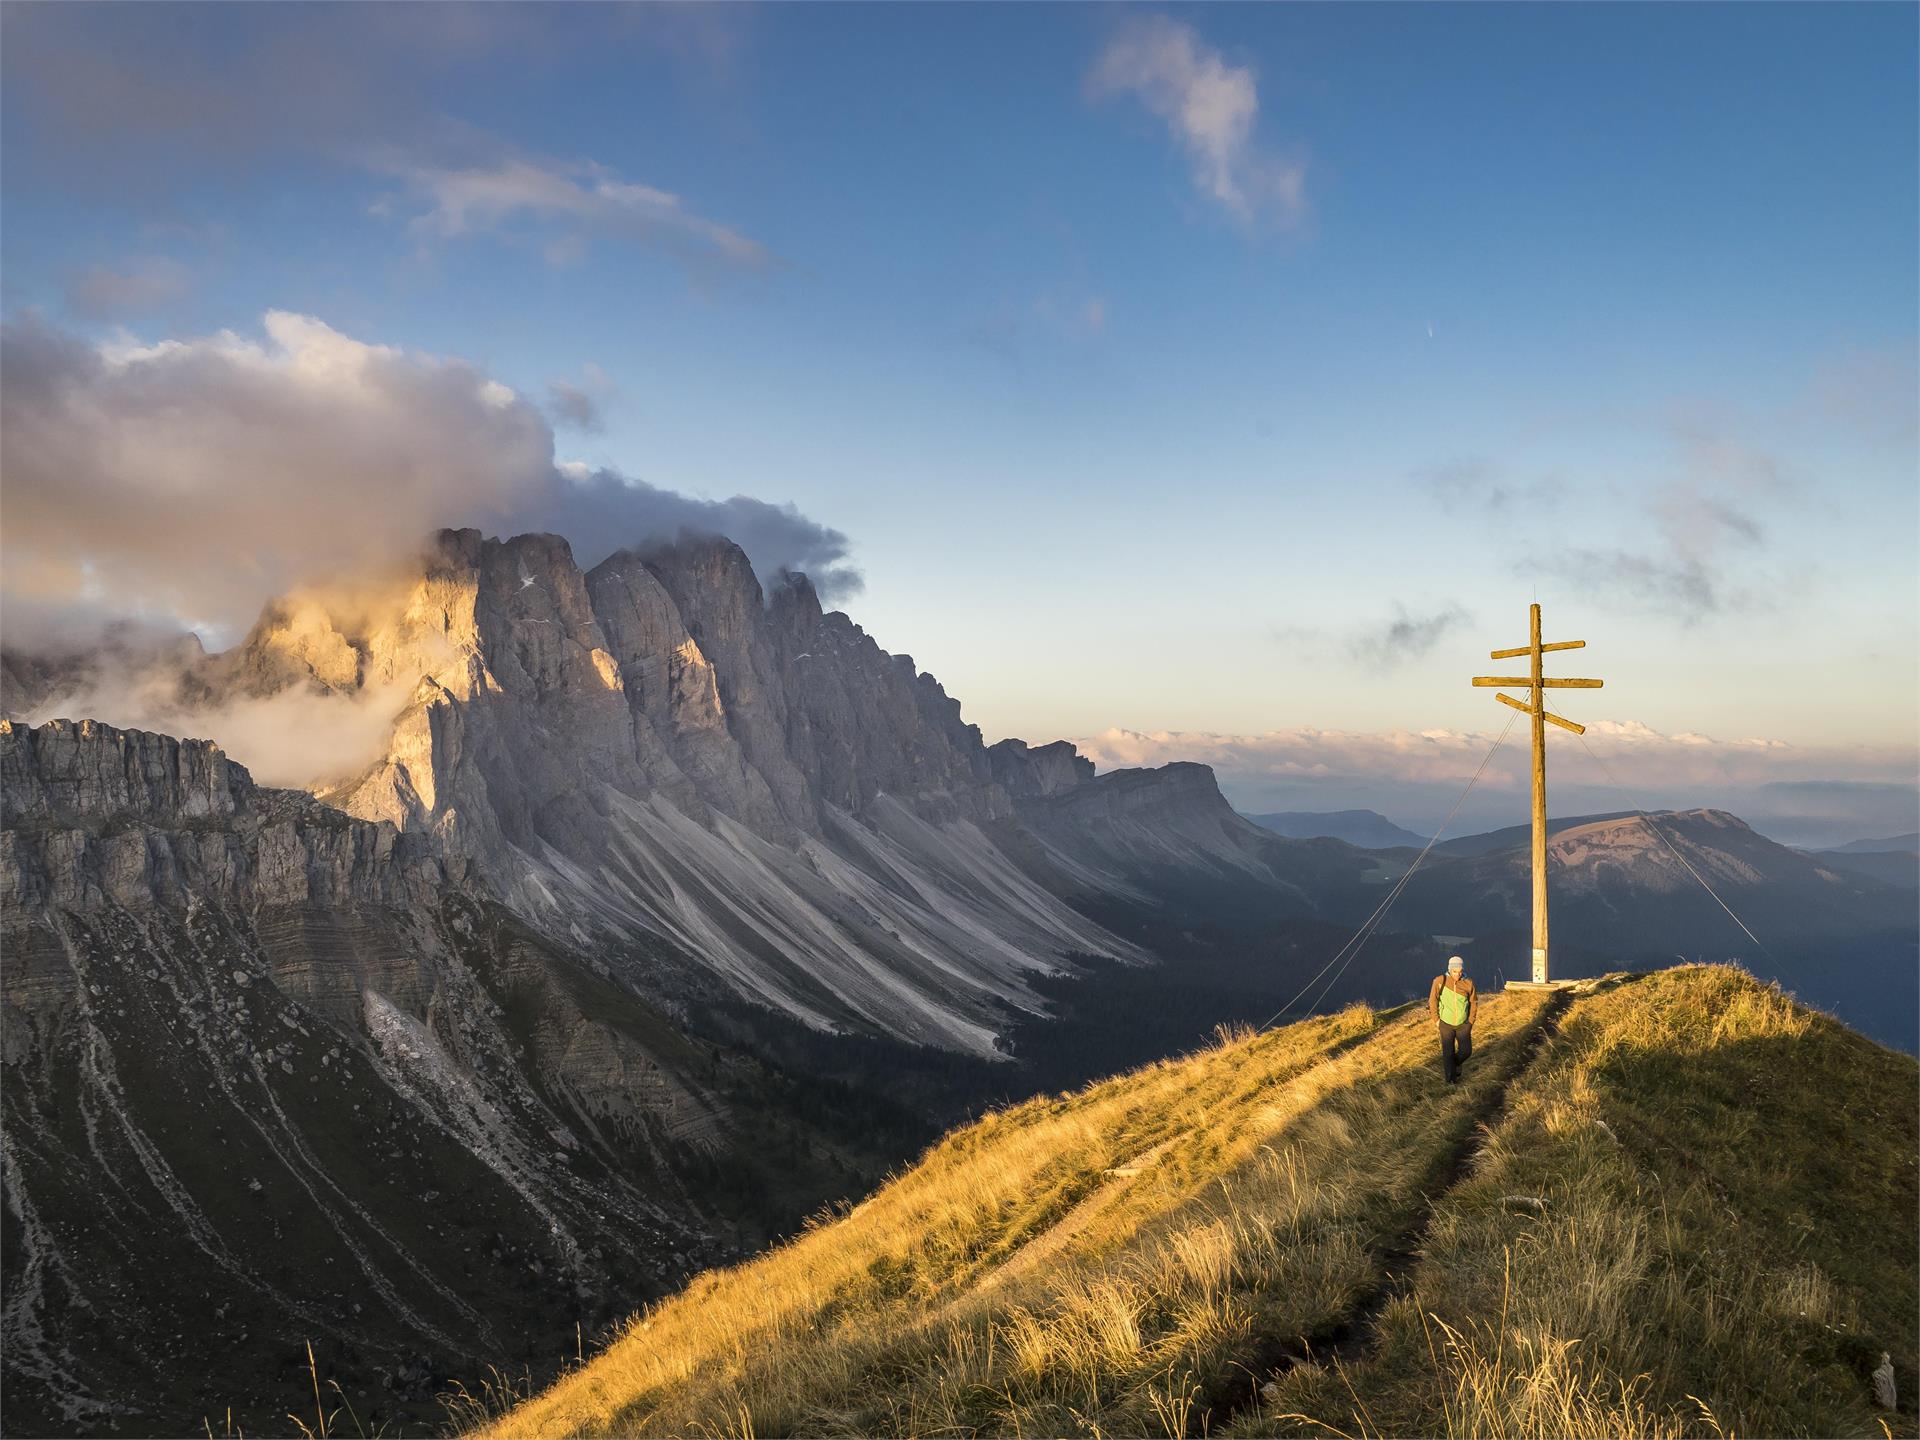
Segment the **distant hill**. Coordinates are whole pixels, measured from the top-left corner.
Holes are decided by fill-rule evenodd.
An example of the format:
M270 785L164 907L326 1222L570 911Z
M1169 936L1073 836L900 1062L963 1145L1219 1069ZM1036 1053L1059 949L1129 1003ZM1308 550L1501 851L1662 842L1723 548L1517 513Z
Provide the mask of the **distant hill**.
M1444 840L1435 846L1435 855L1476 856L1528 845L1531 837L1531 827L1529 823ZM1629 818L1637 812L1624 811L1569 817L1549 818L1548 833L1550 838L1570 829L1595 823Z
M1385 849L1406 846L1423 847L1428 838L1397 825L1376 811L1362 809L1333 812L1282 812L1250 815L1246 817L1263 828L1284 837L1298 839L1327 838L1337 839L1360 848Z
M1920 851L1920 833L1910 833L1905 835L1875 839L1860 839L1837 847L1833 847L1822 853L1854 854Z
M949 1135L884 1189L747 1265L700 1275L677 1297L635 1318L602 1353L502 1417L477 1404L466 1418L496 1434L1437 1435L1912 1434L1916 1359L1916 1065L1728 966L1601 979L1557 995L1511 992L1483 997L1474 1058L1457 1088L1440 1083L1423 1006L1380 1012L1359 1006L999 1111ZM1877 1410L1871 1376L1889 1354L1901 1410Z
M1920 888L1920 833L1881 839L1858 840L1835 849L1804 852L1821 863L1834 869L1884 882L1910 891Z
M1913 1050L1920 990L1913 892L1833 864L1835 856L1810 855L1778 845L1725 811L1697 810L1554 821L1548 856L1554 953L1561 975L1590 974L1621 962L1648 966L1678 957L1736 958L1793 989L1801 998L1842 1013L1878 1039ZM1413 878L1393 910L1392 924L1403 929L1474 938L1459 947L1476 973L1495 978L1520 974L1530 913L1531 878L1525 826L1470 839L1506 838L1508 845L1467 854L1436 854ZM1759 940L1751 941L1700 883L1704 879Z
M1725 811L1695 810L1566 819L1550 824L1548 863L1555 914L1585 929L1606 928L1608 946L1630 952L1639 945L1667 945L1670 951L1721 937L1729 922L1700 882L1713 886L1762 937L1836 933L1861 920L1894 921L1908 909L1881 885L1836 873L1824 861L1775 843ZM1421 916L1425 928L1465 934L1527 919L1532 889L1526 826L1469 838L1470 849L1456 851L1444 843L1412 881L1400 905Z

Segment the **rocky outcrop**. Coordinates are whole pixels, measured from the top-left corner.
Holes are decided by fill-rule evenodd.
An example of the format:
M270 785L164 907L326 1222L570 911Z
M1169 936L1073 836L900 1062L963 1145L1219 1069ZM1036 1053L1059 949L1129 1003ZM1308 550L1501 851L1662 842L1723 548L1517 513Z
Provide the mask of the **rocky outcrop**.
M1044 1011L1035 982L1086 955L1145 958L1086 915L1085 897L1123 890L1151 904L1140 876L1160 864L1276 884L1270 854L1230 812L1203 766L1102 777L1068 743L987 745L952 697L908 656L889 654L846 615L826 611L804 575L781 574L766 591L740 548L715 537L617 553L583 574L563 539L541 534L497 540L463 529L437 536L413 571L339 591L304 591L269 605L243 645L187 666L177 688L209 705L315 695L359 715L393 716L374 763L315 787L328 805L433 846L438 865L494 895L557 944L591 947L621 982L678 1010L723 995L829 1030L861 1030L990 1056L1019 1014ZM164 855L124 838L96 858L126 886L177 863L211 875L222 857L183 845ZM326 889L344 856L326 852L325 821L283 815L278 832L313 860L280 862ZM30 856L37 873L54 874L60 855Z
M991 747L987 752L993 779L1017 801L1049 797L1090 782L1096 773L1093 762L1079 755L1070 741L1059 741L1034 747L1019 739L1007 739Z
M826 1029L857 1028L990 1055L1011 1014L1041 1007L1028 981L1079 954L1135 955L1022 870L988 832L1015 817L1017 802L958 703L906 656L889 655L845 615L825 612L805 576L783 575L767 595L739 547L715 538L615 554L583 575L562 539L534 534L503 541L455 530L441 535L413 581L343 603L315 593L271 606L246 642L219 662L250 685L276 683L356 696L405 689L385 753L368 771L320 792L347 813L432 838L533 925L568 943L591 943L628 982L678 1003L716 988ZM1001 763L1023 791L1042 795L1092 768L1065 747L1043 747L1026 767Z
M1154 769L1121 770L1040 791L1020 803L1020 823L1040 840L1054 862L1089 889L1121 890L1144 900L1173 876L1225 878L1294 897L1298 911L1312 910L1313 902L1299 887L1292 866L1296 849L1271 837L1233 810L1221 794L1208 766L1181 762Z
M778 1086L749 1059L690 1041L670 1018L495 903L431 833L353 818L305 794L262 787L214 745L83 722L0 723L0 1065L0 1199L9 1269L3 1316L9 1431L186 1433L219 1401L260 1417L285 1411L284 1365L309 1340L360 1405L400 1422L434 1417L437 1384L521 1357L545 1365L594 1329L763 1233L739 1197L778 1193L798 1208L828 1180L807 1147L811 1123L780 1108ZM706 1194L716 1173L736 1175L733 1189Z
M429 836L402 834L389 824L358 823L303 793L257 789L247 772L211 744L84 722L54 721L38 728L0 720L0 792L5 796L6 826L0 833L0 903L8 912L53 906L92 911L110 905L136 910L185 903L185 898L242 905L431 905L454 878Z

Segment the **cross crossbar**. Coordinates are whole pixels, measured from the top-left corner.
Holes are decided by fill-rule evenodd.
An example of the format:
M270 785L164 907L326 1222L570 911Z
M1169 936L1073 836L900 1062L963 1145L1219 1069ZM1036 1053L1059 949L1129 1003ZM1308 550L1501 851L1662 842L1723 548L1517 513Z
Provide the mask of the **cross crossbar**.
M1494 659L1514 658L1529 655L1534 652L1532 645L1492 651L1489 658ZM1544 652L1550 652L1584 648L1587 643L1583 640L1544 643L1539 648Z
M1513 686L1531 686L1537 682L1531 677L1495 676L1477 676L1472 679L1473 686L1480 688L1499 688ZM1573 678L1556 678L1541 678L1537 683L1549 688L1571 688L1592 689L1603 688L1604 682L1597 679Z
M1584 734L1585 726L1571 721L1550 712L1542 711L1542 718L1548 722L1569 730L1577 734ZM1524 713L1532 714L1534 709L1531 705L1503 694L1496 694L1495 699Z

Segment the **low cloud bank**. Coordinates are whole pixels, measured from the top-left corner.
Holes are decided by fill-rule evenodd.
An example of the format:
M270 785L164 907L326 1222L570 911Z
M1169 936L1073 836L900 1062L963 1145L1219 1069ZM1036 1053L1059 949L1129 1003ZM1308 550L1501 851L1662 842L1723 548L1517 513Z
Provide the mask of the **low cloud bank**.
M269 600L303 589L323 589L334 614L416 565L425 539L442 526L561 533L588 567L619 548L668 542L687 534L725 534L745 548L765 582L787 569L806 572L827 600L859 590L846 536L786 506L741 496L715 501L682 495L611 471L555 462L553 434L541 408L467 362L361 342L307 316L270 312L258 338L226 333L182 341L96 345L34 320L0 329L0 468L5 484L5 530L0 535L0 709L34 723L62 716L215 741L268 784L311 786L353 774L378 757L411 685L328 694L303 685L261 697L218 683L219 662L204 653L238 641Z
M382 754L394 720L410 698L411 684L376 686L352 693L324 693L300 686L264 696L228 695L212 706L193 695L193 669L176 652L106 658L75 683L22 712L20 717L33 725L57 718L89 718L119 727L213 741L232 758L245 765L259 784L310 789L359 774Z
M728 534L744 547L765 579L785 568L806 571L828 599L858 590L846 536L785 506L743 497L709 502L606 471L556 464L552 431L539 407L467 362L358 341L309 316L270 312L257 339L228 332L182 341L97 346L33 319L0 330L0 466L6 485L6 527L0 542L5 604L28 618L8 624L10 647L34 647L33 621L74 609L199 631L220 645L238 637L268 599L311 580L380 570L406 560L437 527L473 525L501 533L543 529L567 536L586 565L623 546L670 540L683 532Z
M1733 812L1776 840L1811 846L1910 831L1920 805L1914 751L1904 747L1799 747L1768 739L1724 741L1693 733L1665 735L1637 722L1590 723L1587 740L1604 769L1569 737L1553 746L1548 789L1555 815L1627 810L1638 804L1656 808L1715 807ZM1074 741L1103 771L1186 760L1212 765L1229 800L1244 813L1371 808L1416 831L1433 833L1498 733L1449 730L1353 732L1304 728L1247 735L1198 732L1138 732L1115 728ZM1516 727L1448 830L1450 836L1526 821L1529 809L1525 734Z

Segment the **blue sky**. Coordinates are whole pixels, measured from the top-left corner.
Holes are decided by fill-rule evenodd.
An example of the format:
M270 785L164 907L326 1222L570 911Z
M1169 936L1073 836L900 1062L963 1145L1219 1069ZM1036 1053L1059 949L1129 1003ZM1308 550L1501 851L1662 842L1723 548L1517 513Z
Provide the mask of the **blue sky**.
M1302 732L1488 731L1502 714L1464 684L1492 646L1519 642L1529 599L1592 645L1580 665L1610 682L1579 714L1672 735L1788 741L1802 770L1911 788L1916 708L1916 236L1920 234L1913 6L1450 6L573 8L13 6L5 11L3 294L6 316L106 345L260 335L268 310L312 316L353 341L462 361L548 409L555 455L694 496L781 501L846 534L866 588L843 603L882 642L936 672L991 737L1134 733L1100 753L1154 760L1242 736L1222 775L1300 763Z

